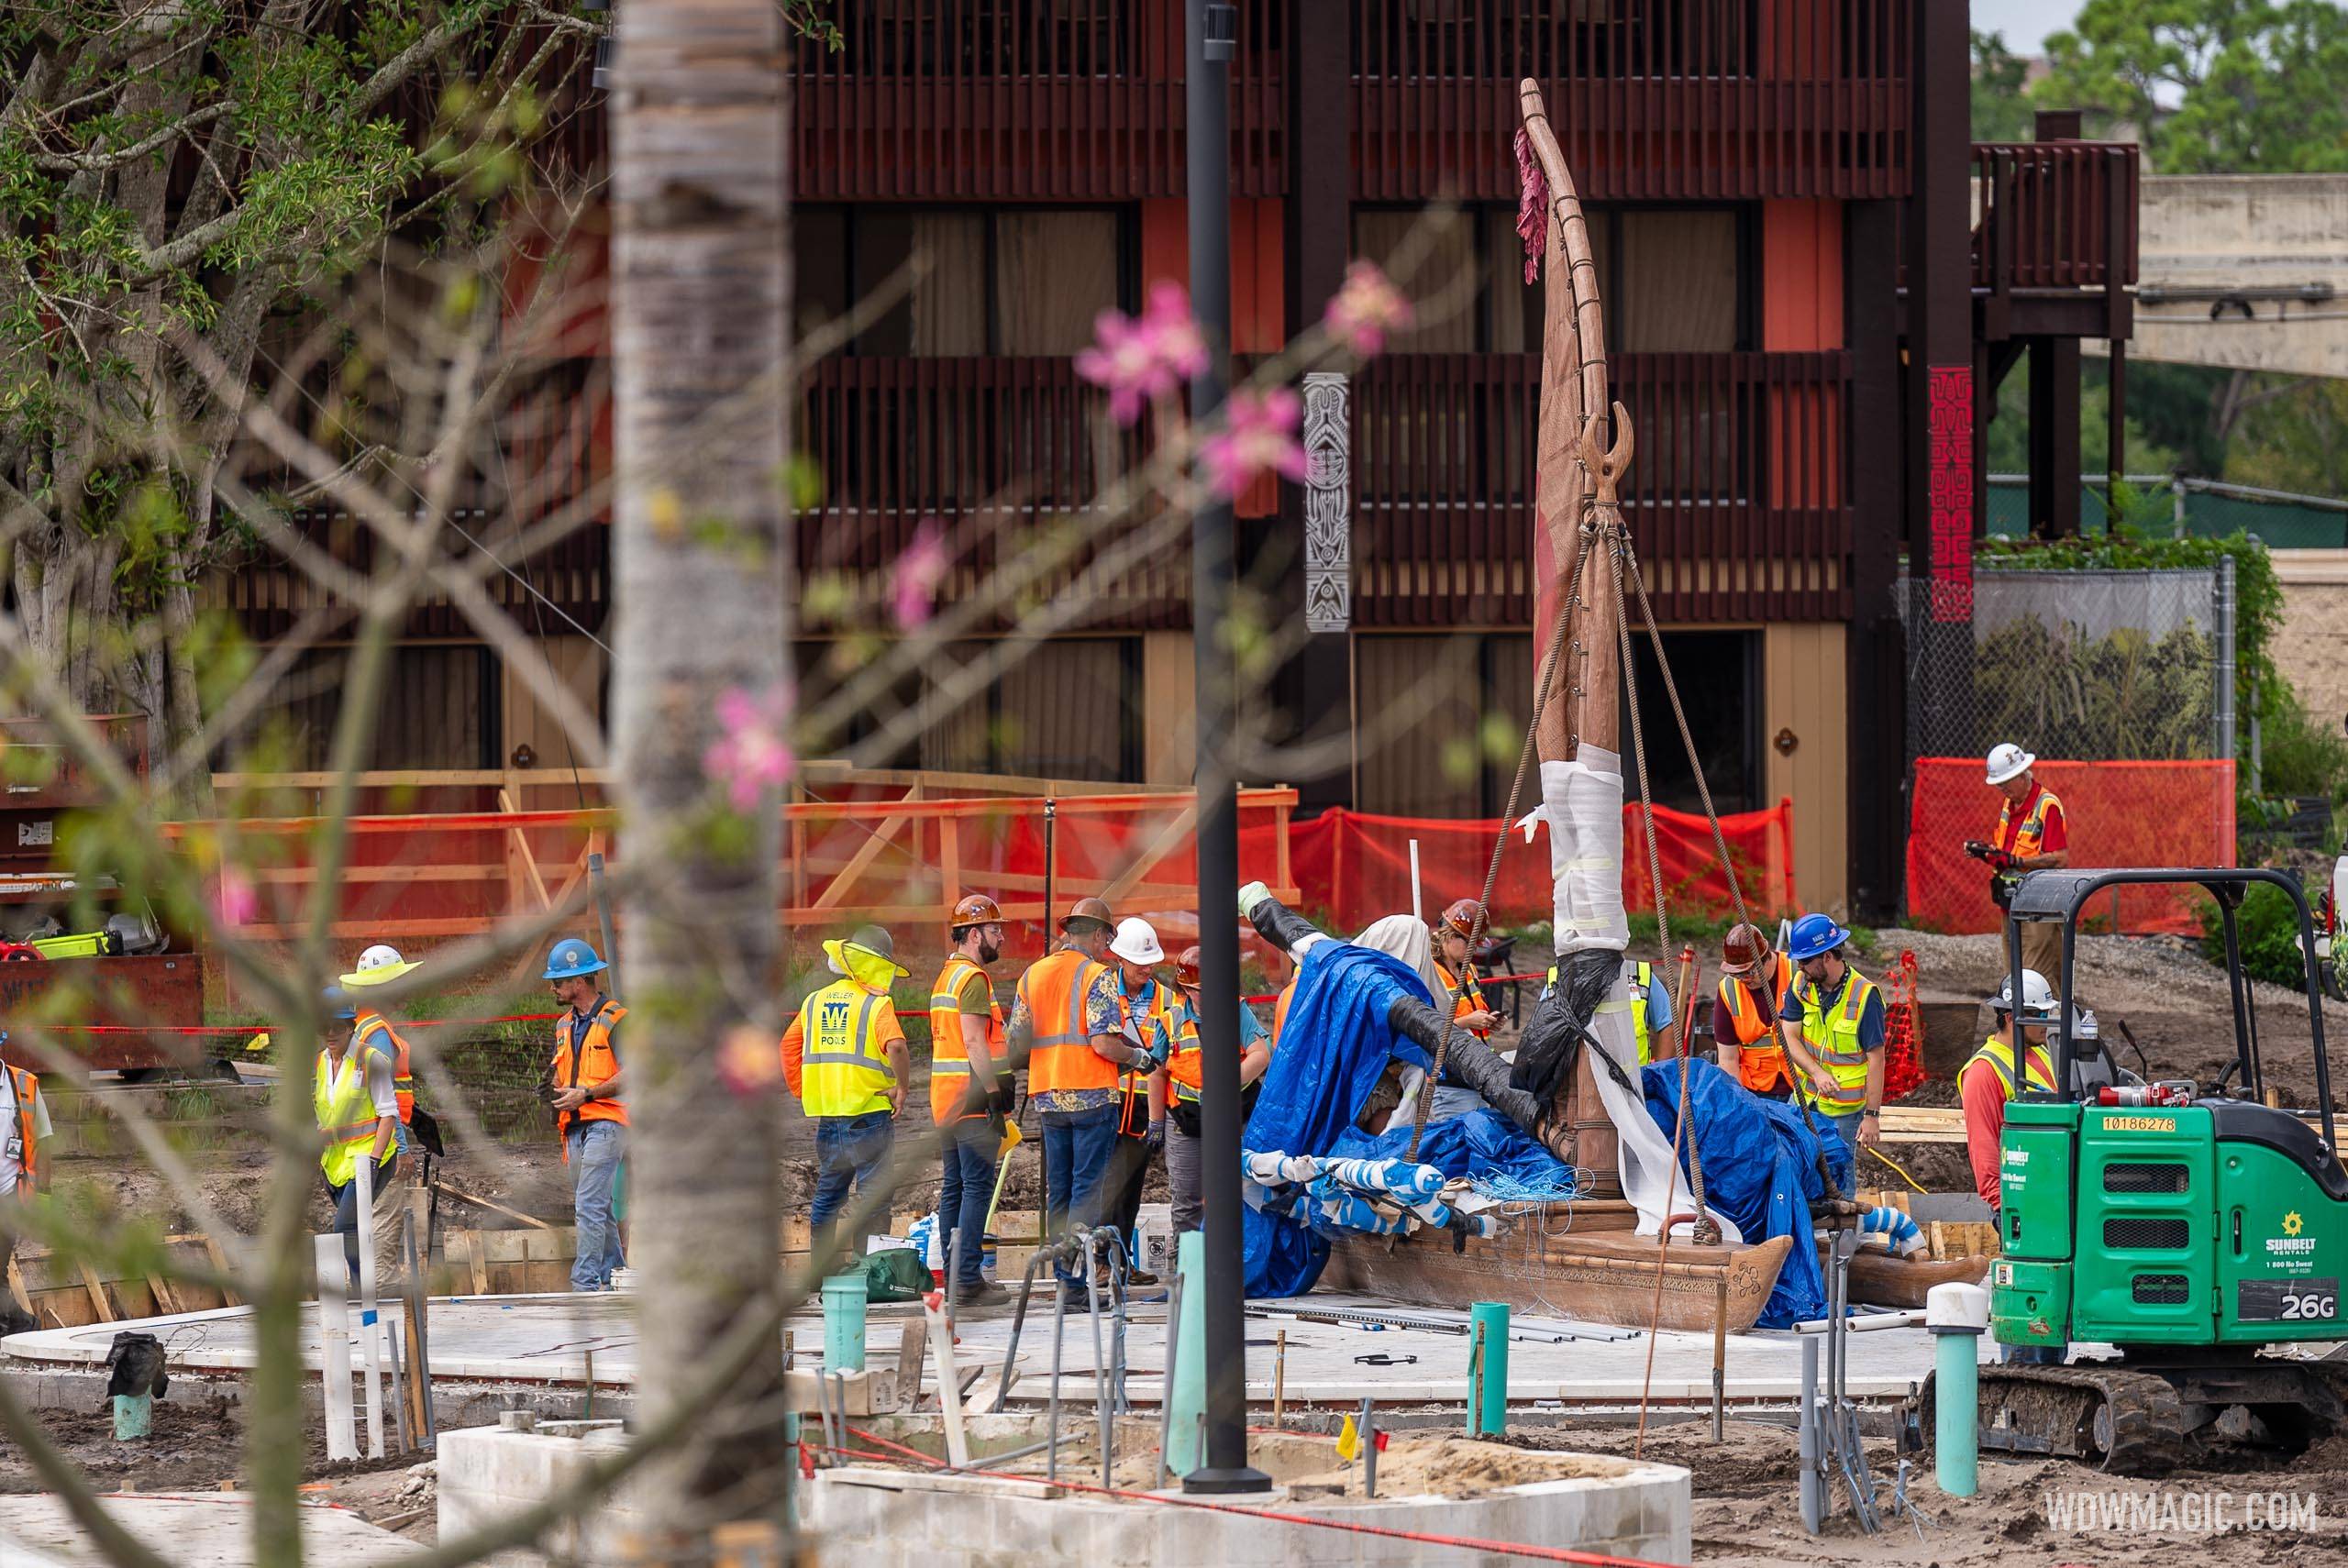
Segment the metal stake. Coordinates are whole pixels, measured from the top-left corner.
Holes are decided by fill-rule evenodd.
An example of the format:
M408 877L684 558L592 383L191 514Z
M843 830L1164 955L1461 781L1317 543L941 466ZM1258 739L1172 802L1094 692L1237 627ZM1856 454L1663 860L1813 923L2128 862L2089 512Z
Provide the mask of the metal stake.
M1060 1407L1060 1388L1067 1301L1067 1292L1056 1277L1054 1285L1055 1312L1051 1380L1047 1403L1047 1481L1056 1482Z
M1376 1479L1377 1446L1372 1423L1373 1399L1366 1396L1362 1401L1361 1413L1357 1429L1362 1445L1365 1496L1370 1498L1376 1497Z

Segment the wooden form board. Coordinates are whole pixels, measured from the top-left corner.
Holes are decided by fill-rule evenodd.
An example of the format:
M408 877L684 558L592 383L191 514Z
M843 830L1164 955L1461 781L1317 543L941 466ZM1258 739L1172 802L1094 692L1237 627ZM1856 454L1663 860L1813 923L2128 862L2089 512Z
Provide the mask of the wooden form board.
M72 1328L116 1320L210 1309L231 1304L218 1288L181 1276L183 1271L215 1272L216 1268L207 1240L200 1235L175 1235L165 1239L166 1267L132 1277L103 1274L87 1262L64 1260L40 1249L19 1248L8 1263L6 1283L8 1296L42 1328Z

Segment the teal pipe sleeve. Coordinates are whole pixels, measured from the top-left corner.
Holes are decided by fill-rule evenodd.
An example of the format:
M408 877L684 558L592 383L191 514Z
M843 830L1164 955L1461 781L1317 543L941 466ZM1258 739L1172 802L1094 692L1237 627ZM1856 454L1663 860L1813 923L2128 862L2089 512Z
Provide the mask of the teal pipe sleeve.
M1934 1411L1935 1479L1944 1496L1976 1496L1978 1483L1978 1345L1988 1321L1989 1295L1978 1286L1947 1283L1928 1291L1925 1324L1935 1339Z
M825 1331L824 1370L828 1373L864 1370L866 1329L869 1291L867 1276L859 1270L826 1278L821 1286Z
M1509 1307L1504 1303L1479 1302L1471 1307L1471 1385L1469 1393L1468 1436L1500 1436L1507 1425L1507 1397L1509 1375Z
M1168 1470L1178 1480L1204 1465L1200 1441L1206 1393L1206 1359L1204 1353L1206 1295L1203 1232L1194 1231L1180 1235L1177 1247L1177 1266L1182 1278L1179 1349L1175 1357L1175 1386L1167 1395L1172 1401L1167 1442Z

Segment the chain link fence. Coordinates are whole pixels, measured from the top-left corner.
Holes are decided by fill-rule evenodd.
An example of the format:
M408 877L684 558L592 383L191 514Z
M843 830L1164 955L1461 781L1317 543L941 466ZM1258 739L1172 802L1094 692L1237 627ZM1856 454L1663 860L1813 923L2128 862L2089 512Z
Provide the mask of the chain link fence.
M1911 756L1978 756L1999 743L2013 742L2043 756L2091 761L2183 760L2231 755L2232 615L2222 598L2230 575L2217 570L2021 570L1982 568L1974 577L1971 623L1934 622L1928 585L1911 580L1900 585L1908 646L1909 745Z
M2257 537L2272 548L2348 548L2348 501L2280 491L2202 480L2154 474L2124 476L2121 509L2124 521L2149 533L2168 532L2178 537L2225 537L2239 530ZM2030 531L2028 476L1999 474L1988 478L1988 532L1993 537L2020 538ZM2110 513L2106 479L2097 476L2080 479L2081 531L2096 535L2108 530Z

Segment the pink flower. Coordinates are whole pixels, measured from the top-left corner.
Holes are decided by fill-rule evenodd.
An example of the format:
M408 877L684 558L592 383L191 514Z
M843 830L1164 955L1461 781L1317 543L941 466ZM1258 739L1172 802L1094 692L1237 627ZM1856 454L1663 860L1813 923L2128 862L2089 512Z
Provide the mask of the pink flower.
M217 922L225 927L235 928L252 922L260 913L260 902L257 886L244 871L232 866L223 866L219 874L213 902L213 913Z
M729 785L729 799L738 811L755 807L763 790L783 784L790 778L795 760L786 735L793 699L788 684L779 684L759 695L737 686L721 694L714 708L724 734L704 752L703 766L708 778Z
M1224 496L1236 496L1261 470L1273 469L1298 482L1306 475L1306 458L1297 436L1301 419L1301 400L1291 389L1277 388L1260 394L1244 390L1234 392L1225 403L1224 426L1204 439L1200 451L1214 490Z
M1147 403L1172 397L1182 382L1204 370L1208 357L1206 340L1190 312L1186 289L1169 281L1155 284L1141 316L1129 318L1112 309L1096 317L1096 345L1078 354L1074 365L1080 377L1109 391L1111 414L1120 425L1134 425Z
M1329 301L1324 313L1324 326L1333 337L1364 359L1381 352L1389 332L1409 328L1415 316L1411 304L1375 262L1358 259L1350 264L1343 286Z
M783 1078L780 1044L774 1035L747 1023L730 1030L721 1043L715 1066L721 1082L732 1093L744 1098L770 1090Z
M892 612L899 629L909 632L926 624L932 613L936 592L950 566L941 524L934 516L922 519L915 535L895 564L892 581Z

